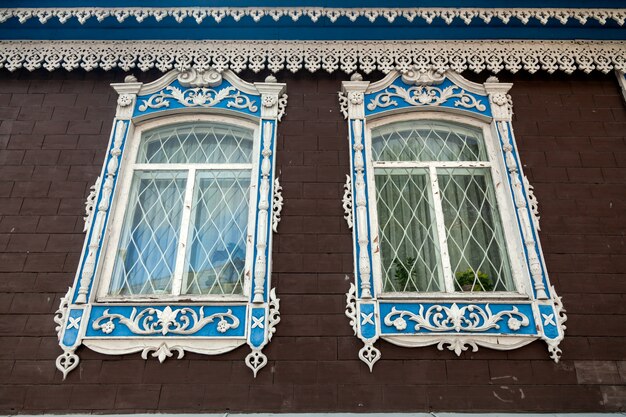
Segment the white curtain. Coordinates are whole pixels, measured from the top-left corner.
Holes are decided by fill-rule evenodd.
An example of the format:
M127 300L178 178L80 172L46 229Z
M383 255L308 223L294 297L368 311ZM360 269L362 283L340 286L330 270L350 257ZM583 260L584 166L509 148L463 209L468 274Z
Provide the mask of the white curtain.
M173 275L181 223L183 202L186 179L186 172L135 172L128 212L123 231L110 288L111 295L140 295L170 293Z
M375 173L382 266L384 279L384 290L389 292L408 291L438 291L442 289L440 263L438 254L437 231L431 201L429 181L427 171L420 169L377 169Z
M192 294L225 294L242 293L246 248L246 237L248 217L248 206L250 179L250 170L240 171L209 171L199 174L190 230L183 293Z

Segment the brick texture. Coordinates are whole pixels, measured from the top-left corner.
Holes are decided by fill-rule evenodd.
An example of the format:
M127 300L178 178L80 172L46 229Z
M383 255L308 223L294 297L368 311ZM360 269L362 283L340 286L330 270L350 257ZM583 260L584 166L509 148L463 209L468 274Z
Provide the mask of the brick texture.
M117 100L108 83L123 80L123 73L0 72L0 90L6 98L0 110L0 413L226 412L399 411L618 411L626 408L626 241L626 109L613 75L502 75L503 81L513 81L514 125L525 170L540 202L541 236L549 273L569 313L561 363L551 362L542 341L508 352L485 349L456 355L430 347L409 350L381 342L382 358L371 373L357 357L359 346L344 315L345 294L353 267L351 233L344 222L341 198L349 161L346 124L339 110L336 93L344 76L279 73L288 86L289 106L279 129L277 167L284 190L283 218L274 242L274 278L281 301L281 324L266 352L270 362L255 380L244 364L247 347L216 357L187 354L182 360L144 361L137 354L118 357L100 355L81 347L81 365L63 382L53 363L59 352L52 315L74 276L83 239L82 222L84 200L100 169ZM264 74L244 74L250 80L263 80ZM142 74L144 80L156 79L158 74Z

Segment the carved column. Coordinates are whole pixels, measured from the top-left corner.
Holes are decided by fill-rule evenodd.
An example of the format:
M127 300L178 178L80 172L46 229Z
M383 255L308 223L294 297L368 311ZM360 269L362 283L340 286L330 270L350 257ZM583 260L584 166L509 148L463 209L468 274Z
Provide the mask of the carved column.
M544 281L544 269L536 234L534 217L529 199L529 188L524 186L524 177L518 156L511 123L512 115L512 98L507 94L512 85L507 83L499 83L495 77L490 77L488 81L484 84L489 96L493 117L497 127L497 132L500 139L504 160L513 194L516 214L520 223L524 245L526 249L528 266L537 299L544 300L548 298Z
M373 298L372 285L372 268L370 254L371 246L368 222L367 197L367 187L365 167L366 156L365 151L365 136L364 94L370 82L359 81L358 76L351 81L342 83L342 89L345 98L343 104L347 106L346 114L349 121L349 131L352 152L351 159L351 167L354 179L353 183L352 206L355 212L354 225L356 233L356 242L359 253L356 270L357 274L357 281L360 291L360 298L369 299Z
M78 290L75 296L75 304L82 304L86 303L96 270L108 214L111 203L113 191L121 161L123 146L130 126L130 122L137 94L143 83L138 83L134 77L128 76L125 83L111 84L118 93L116 116L114 120L109 149L107 156L108 160L101 176L100 189L96 191L94 202L94 211L90 220L89 241L87 248L87 253L80 273Z

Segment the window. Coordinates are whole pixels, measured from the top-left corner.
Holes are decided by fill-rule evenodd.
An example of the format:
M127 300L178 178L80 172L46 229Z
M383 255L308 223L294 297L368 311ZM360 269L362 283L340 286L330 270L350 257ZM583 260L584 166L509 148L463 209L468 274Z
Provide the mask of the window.
M412 292L477 292L514 291L514 286L491 173L492 164L488 155L482 130L475 127L444 121L412 118L371 128L372 163L375 180L373 186L376 197L376 209L380 242L381 274L383 293Z
M414 347L436 344L440 350L446 346L458 355L469 348L475 351L479 345L501 350L518 348L538 339L546 340L551 357L558 362L566 317L559 298L549 283L539 241L535 199L521 168L511 125L511 100L507 93L511 86L492 79L481 85L470 82L451 71L444 72L412 68L402 73L392 72L382 80L370 84L357 76L344 84L339 103L349 123L352 174L348 176L344 205L349 226L353 226L355 262L355 280L348 291L346 313L356 334L365 343L358 355L371 369L382 354L374 344L380 338L401 346Z
M64 377L80 363L76 350L82 344L100 353L115 355L139 352L145 360L150 355L162 361L175 355L180 359L186 351L209 355L225 353L247 343L252 350L244 360L255 376L268 361L262 350L270 340L279 321L279 302L271 285L271 256L272 234L279 222L282 199L274 168L277 126L286 106L285 86L271 77L262 83L249 84L228 71L190 69L186 71L173 70L154 82L145 85L128 76L125 83L111 85L119 93L117 110L102 172L87 201L86 239L74 285L63 299L55 317L60 346L64 350L55 363Z
M112 264L104 275L112 277L103 298L127 297L134 298L169 295L174 296L220 296L243 295L245 286L244 271L247 247L246 240L249 218L250 187L252 179L252 160L255 131L253 126L244 127L220 121L205 120L170 124L150 129L142 129L140 142L135 155L128 155L136 162L129 164L127 188L121 193L129 199L120 205L120 213L124 218L119 237L114 256L108 257Z

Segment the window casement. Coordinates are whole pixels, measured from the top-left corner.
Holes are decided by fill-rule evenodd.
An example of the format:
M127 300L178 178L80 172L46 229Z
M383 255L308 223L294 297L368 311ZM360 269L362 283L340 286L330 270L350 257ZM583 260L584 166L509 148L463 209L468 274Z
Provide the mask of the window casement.
M150 354L162 361L176 353L179 359L188 351L210 355L227 352L247 343L253 351L244 359L255 375L268 362L261 350L271 339L279 320L279 302L270 283L272 230L276 230L282 206L281 188L275 175L276 128L286 106L285 86L269 76L265 83L246 83L230 71L192 69L184 72L173 70L152 83L143 84L128 76L125 83L111 85L119 94L117 111L102 172L87 200L85 224L86 238L74 285L63 299L55 318L62 353L55 362L64 377L80 363L76 351L81 344L103 354L124 354L141 351L144 359Z
M561 352L558 346L564 335L566 317L560 299L550 285L538 237L537 202L522 170L511 125L512 104L508 91L512 85L498 82L493 76L485 84L476 84L451 71L442 72L412 68L404 72L394 71L376 83L364 82L358 74L344 83L339 98L344 116L348 119L351 156L351 172L347 179L344 203L348 225L353 228L355 279L348 292L346 313L357 337L365 344L358 355L371 369L382 353L373 344L380 338L401 346L412 347L436 344L441 351L445 345L457 355L471 347L475 352L479 345L500 350L515 349L538 339L546 341L552 358L558 362Z

